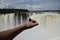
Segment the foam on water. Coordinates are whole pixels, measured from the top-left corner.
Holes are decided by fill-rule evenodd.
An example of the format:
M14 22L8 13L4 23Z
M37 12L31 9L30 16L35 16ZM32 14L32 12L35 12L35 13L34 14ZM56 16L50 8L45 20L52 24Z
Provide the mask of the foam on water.
M59 14L56 12L42 12L41 14L39 13L34 13L36 12L32 13L33 14L28 17L30 18L37 21L39 24L39 25L31 29L27 30L26 30L19 35L14 39L12 40L60 40L60 14ZM21 15L21 19L22 20L18 20L20 17L20 15L18 19L18 14L15 18L15 14L7 14L5 15L0 15L0 31L2 31L8 29L13 28L18 25L18 23L21 21L22 23L23 20ZM16 24L16 25L15 26L15 24Z
M39 27L42 28L46 29L46 30L49 34L49 40L60 40L60 14L55 13L51 12L53 13L47 13L41 14L33 13L33 15L29 17L34 20L35 20L39 23Z

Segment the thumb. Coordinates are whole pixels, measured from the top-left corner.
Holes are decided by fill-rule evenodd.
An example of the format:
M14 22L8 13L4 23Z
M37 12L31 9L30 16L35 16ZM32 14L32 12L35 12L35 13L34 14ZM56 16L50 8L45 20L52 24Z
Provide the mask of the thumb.
M33 21L31 20L33 19L29 18L29 22Z

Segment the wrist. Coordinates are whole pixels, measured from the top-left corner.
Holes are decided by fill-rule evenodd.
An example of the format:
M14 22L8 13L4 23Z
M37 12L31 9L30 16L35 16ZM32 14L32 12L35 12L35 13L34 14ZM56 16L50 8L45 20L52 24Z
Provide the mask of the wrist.
M21 26L22 29L26 29L26 25L24 24L22 25Z

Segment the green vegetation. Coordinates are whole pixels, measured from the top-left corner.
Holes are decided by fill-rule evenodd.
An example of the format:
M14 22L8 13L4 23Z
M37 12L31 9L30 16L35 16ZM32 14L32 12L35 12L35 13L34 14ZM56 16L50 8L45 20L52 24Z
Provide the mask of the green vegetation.
M14 13L19 12L17 13L22 12L29 12L29 10L25 9L0 9L0 13Z

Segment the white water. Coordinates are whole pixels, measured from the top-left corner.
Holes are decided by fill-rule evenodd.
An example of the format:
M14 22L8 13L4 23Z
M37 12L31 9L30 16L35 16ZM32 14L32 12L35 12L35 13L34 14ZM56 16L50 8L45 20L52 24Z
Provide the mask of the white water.
M51 12L47 12L44 14L38 14L40 13L36 14L38 13L33 13L33 14L30 18L37 21L39 23L38 27L45 30L48 34L48 38L46 39L51 40L60 40L60 14L55 13ZM43 34L43 33L42 32L42 34ZM45 37L46 37L46 36L45 35ZM42 40L43 40L43 39L42 38Z
M19 14L17 14L15 15L15 13L10 13L10 14L8 13L8 14L5 14L5 15L3 14L2 15L0 14L0 31L8 30L9 29L16 27L24 22L25 22L27 17L25 17L27 15L23 16L23 15L19 15ZM24 17L25 17L25 18Z
M0 15L0 31L3 31L9 29L14 28L15 24L14 19L13 21L14 14L8 14L4 15Z
M16 40L60 40L60 14L59 14L56 12L42 12L41 14L39 13L33 13L33 15L30 15L29 19L30 18L37 21L39 24L39 25L31 29L26 30L24 31L15 38L13 39ZM19 15L17 15L14 20L14 14L7 14L5 15L1 15L0 18L0 31L3 31L4 30L13 28L19 24L22 24L18 22L23 22L24 21L21 15L20 19L21 17L21 20L19 20L17 16Z

